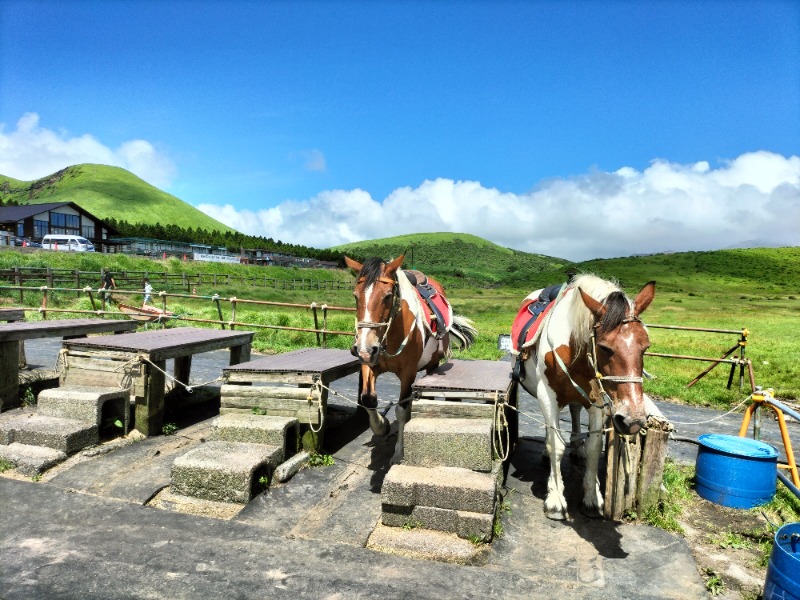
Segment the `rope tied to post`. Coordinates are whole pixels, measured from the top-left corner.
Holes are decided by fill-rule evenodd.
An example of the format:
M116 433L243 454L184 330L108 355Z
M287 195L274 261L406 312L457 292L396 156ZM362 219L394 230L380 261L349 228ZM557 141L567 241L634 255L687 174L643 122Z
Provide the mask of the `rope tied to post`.
M325 387L318 378L310 389L307 399L308 402L307 409L309 428L313 433L318 433L323 429L324 425L325 417L322 405L322 391ZM312 410L312 406L314 403L314 394L316 391L317 397L316 403L319 421L319 426L315 430L312 420L313 415Z

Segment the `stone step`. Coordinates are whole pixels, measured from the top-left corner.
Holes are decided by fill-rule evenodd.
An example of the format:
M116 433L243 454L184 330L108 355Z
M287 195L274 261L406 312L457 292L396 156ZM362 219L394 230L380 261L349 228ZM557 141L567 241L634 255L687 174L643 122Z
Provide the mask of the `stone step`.
M72 419L93 423L100 427L104 419L109 420L119 420L124 424L120 434L125 435L128 430L128 419L130 412L130 396L128 391L112 387L66 386L40 391L37 402L37 413L44 416Z
M381 493L382 507L382 524L393 527L412 528L418 527L452 533L466 539L487 541L491 539L495 513L498 483L498 472L482 473L463 468L443 467L426 468L407 465L395 465L389 471L384 480ZM495 461L495 471L500 471L501 461Z
M494 514L487 514L424 506L402 507L384 505L381 522L387 526L408 529L421 528L457 534L460 538L484 542L491 541L494 521Z
M297 450L298 438L298 422L296 418L248 414L222 414L212 422L213 430L210 439L216 441L243 442L276 446L283 450L278 462L282 462L294 454Z
M433 560L450 563L465 565L471 564L481 555L483 546L474 544L466 539L462 539L455 535L423 528L408 528L390 527L384 526L379 523L370 536L367 542L366 547L374 550L418 559Z
M439 418L431 417L417 417L411 419L404 427L404 454L403 463L411 466L432 467L442 466L463 468L483 472L491 472L493 464L493 455L491 439L492 433L492 421L484 419Z
M429 468L404 465L392 465L385 478L381 490L381 499L384 506L404 507L423 506L488 514L494 514L498 483L496 474L490 473L482 473L462 468L444 467Z
M99 439L97 424L77 420L33 414L23 414L3 421L0 425L0 444L7 445L15 442L28 445L47 447L64 452L69 455L74 453L84 448L98 443Z
M210 441L188 452L174 461L171 476L171 493L214 501L245 504L267 487L268 482L260 481L262 477L270 478L275 467L280 463L283 452L283 447L243 442L217 441Z
M62 462L67 459L67 454L61 451L39 446L33 446L14 442L8 445L0 445L0 459L4 459L12 464L20 474L30 477L33 477Z

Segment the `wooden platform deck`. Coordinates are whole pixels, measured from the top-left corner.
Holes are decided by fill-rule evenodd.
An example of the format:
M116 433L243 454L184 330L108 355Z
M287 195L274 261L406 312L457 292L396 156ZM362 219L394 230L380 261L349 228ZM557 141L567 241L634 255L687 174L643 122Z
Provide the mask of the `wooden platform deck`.
M36 339L50 337L72 338L101 333L121 333L136 330L137 322L132 320L117 320L90 318L38 321L19 321L0 324L0 411L19 405L19 370L20 362L24 362L24 354L21 350L24 340ZM16 316L13 311L8 311L5 318Z
M267 356L226 368L224 371L231 381L240 379L249 381L248 376L255 374L276 374L283 373L316 374L327 381L331 381L356 372L359 367L359 361L348 351L344 350L312 348L299 350L276 355Z
M63 382L67 385L96 385L125 376L130 382L130 392L135 401L135 429L148 436L160 434L163 423L166 361L174 358L174 379L187 386L190 380L192 355L229 348L231 365L249 361L254 332L205 329L189 327L172 329L154 330L100 338L84 338L65 341L66 355L66 371Z
M418 379L412 386L412 390L420 392L441 390L491 393L496 392L506 392L511 384L511 364L506 362L482 360L452 360L440 366L431 374Z

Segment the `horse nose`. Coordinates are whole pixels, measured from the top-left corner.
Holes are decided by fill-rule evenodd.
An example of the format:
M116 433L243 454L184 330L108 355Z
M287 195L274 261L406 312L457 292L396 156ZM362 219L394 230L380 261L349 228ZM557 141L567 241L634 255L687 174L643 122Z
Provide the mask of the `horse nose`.
M358 353L357 344L354 343L351 347L350 352L354 357L358 357Z
M376 363L378 358L380 349L378 345L374 345L367 348L355 351L357 355L362 362L362 363L372 365Z
M634 418L630 416L617 413L613 417L613 423L616 430L624 435L630 435L638 433L644 424L642 420Z

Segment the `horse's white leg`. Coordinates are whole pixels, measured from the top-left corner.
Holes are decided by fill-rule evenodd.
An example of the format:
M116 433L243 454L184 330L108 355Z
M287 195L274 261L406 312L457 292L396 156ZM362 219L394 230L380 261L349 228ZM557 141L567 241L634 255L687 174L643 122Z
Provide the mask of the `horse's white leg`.
M550 464L550 473L548 479L548 491L544 506L545 515L551 519L564 521L567 517L567 506L564 491L563 478L561 472L561 461L565 448L565 444L558 428L559 424L559 410L553 393L542 380L541 380L537 388L537 395L547 428L546 439L546 446Z
M571 419L570 455L574 462L580 463L586 461L586 450L584 440L581 436L581 429L580 416L582 408L580 404L570 404L569 408Z
M402 462L404 453L404 427L411 417L412 406L412 402L410 394L412 384L414 380L416 373L412 373L410 377L410 381L406 382L401 379L400 401L407 399L407 402L398 402L395 411L396 419L398 427L398 435L394 454L392 458L392 464L399 464Z
M374 434L381 436L387 435L389 431L389 422L377 411L377 395L375 386L376 380L376 376L370 367L362 366L360 377L360 399L362 407L366 409L369 419L370 427Z
M598 476L599 461L602 445L603 410L593 406L588 410L589 416L589 429L590 433L586 445L586 465L583 483L583 509L587 516L596 517L602 516L604 507L603 500L599 487Z

